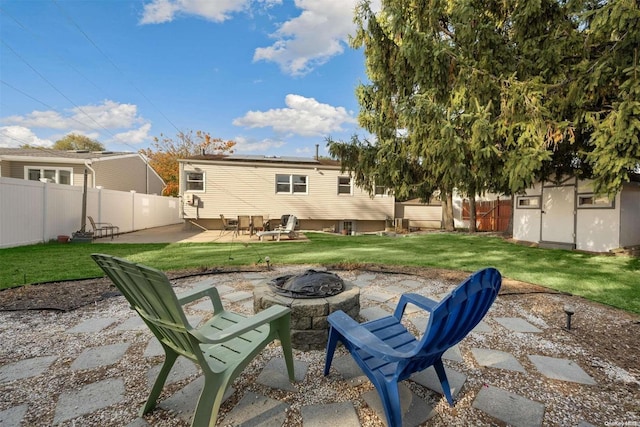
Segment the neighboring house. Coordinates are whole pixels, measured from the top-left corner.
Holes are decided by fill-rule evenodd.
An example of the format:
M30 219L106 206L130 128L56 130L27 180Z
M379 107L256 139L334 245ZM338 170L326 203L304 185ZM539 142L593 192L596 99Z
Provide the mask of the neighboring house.
M514 202L513 238L522 241L538 243L544 247L575 249L593 252L606 252L615 249L640 245L640 176L632 175L633 181L624 185L621 191L612 198L596 195L590 182L569 178L558 184L544 182L536 184L533 188L527 190L525 195L516 196Z
M180 193L182 197L184 219L207 229L221 229L220 214L232 219L240 215L260 215L267 219L279 221L282 215L291 214L297 216L300 230L327 230L353 232L368 232L384 230L388 221L394 218L395 199L382 188L377 188L374 197L355 186L348 173L341 173L339 162L327 159L312 158L224 155L205 155L180 160Z
M85 150L67 151L54 150L42 148L0 148L0 176L78 186L84 186L84 172L87 171L87 184L89 188L101 187L105 189L124 191L133 191L144 194L161 194L165 184L162 179L148 163L145 157L139 153L115 152L104 151L98 152L90 152Z

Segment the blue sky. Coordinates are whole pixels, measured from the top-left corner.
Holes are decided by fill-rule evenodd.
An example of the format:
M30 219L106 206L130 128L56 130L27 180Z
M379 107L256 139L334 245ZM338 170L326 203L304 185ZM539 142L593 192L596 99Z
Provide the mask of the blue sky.
M154 136L162 134L173 137L178 131L201 130L219 138L236 141L236 153L310 157L315 154L315 145L320 144L320 155L326 155L326 137L345 140L354 134L365 134L357 125L358 106L354 93L357 85L366 79L363 53L349 48L347 41L354 28L352 20L356 0L0 0L0 147L16 147L26 143L46 147L70 132L81 133L102 142L110 151L133 151L149 146Z

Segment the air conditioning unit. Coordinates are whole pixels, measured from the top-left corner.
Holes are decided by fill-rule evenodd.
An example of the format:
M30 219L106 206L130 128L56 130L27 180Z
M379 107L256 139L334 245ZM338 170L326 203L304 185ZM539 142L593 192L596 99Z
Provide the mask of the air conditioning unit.
M187 205L193 206L196 205L197 201L197 197L193 194L191 193L188 193L184 194L184 199Z

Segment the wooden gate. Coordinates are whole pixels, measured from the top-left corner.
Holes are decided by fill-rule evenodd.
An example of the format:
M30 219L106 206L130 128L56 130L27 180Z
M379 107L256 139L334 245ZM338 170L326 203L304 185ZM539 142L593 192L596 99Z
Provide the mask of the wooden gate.
M498 200L489 201L476 201L476 225L477 231L493 231L500 232L508 230L512 209L511 200ZM462 209L462 220L470 220L469 207L469 201L464 199Z

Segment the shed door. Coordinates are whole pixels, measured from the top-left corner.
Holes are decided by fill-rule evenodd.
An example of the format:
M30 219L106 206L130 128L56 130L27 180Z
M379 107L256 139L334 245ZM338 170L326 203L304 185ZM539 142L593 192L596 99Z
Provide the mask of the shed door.
M560 186L558 187L545 187L543 190L543 197L541 231L541 241L575 244L574 238L575 186Z

